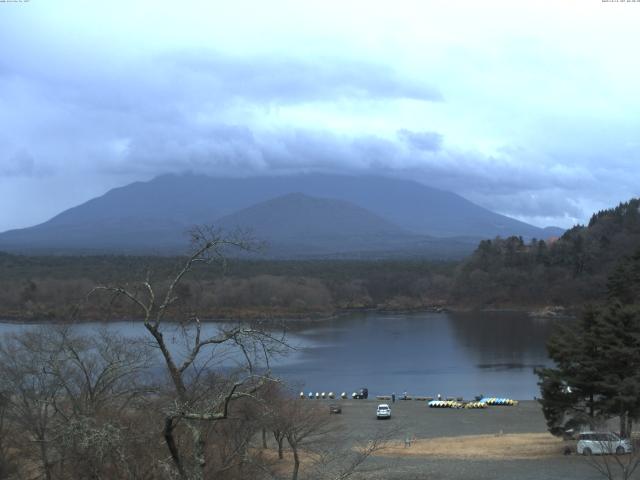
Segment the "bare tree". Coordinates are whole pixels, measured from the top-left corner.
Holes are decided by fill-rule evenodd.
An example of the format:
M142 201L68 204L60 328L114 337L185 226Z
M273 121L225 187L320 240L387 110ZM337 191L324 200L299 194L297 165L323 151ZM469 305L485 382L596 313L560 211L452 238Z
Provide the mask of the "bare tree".
M144 462L133 456L136 443L148 443L149 433L139 433L131 427L140 423L140 419L132 411L145 411L151 399L146 395L157 391L147 379L152 357L150 349L144 345L103 329L91 335L81 336L66 328L61 328L56 331L59 338L60 352L56 360L45 367L53 378L61 385L63 394L55 406L59 423L59 458L65 462L65 474L71 474L76 477L85 476L92 478L138 478Z
M37 458L44 478L131 478L141 478L126 472L140 460L130 456L132 433L125 412L135 398L148 391L148 385L140 381L139 375L148 367L148 351L137 345L129 345L117 336L111 336L103 332L90 336L80 336L67 326L26 331L6 337L0 346L0 372L6 392L3 396L6 407L6 419L12 428L14 447L19 447L23 456Z
M126 339L115 333L102 329L90 336L82 336L67 328L58 328L56 331L59 353L46 367L49 374L56 379L63 388L65 404L59 410L66 416L92 416L100 414L105 409L125 409L133 399L152 390L152 385L144 379L152 363L152 352L145 344Z
M3 386L6 390L6 416L9 421L18 427L23 434L16 437L15 441L25 440L37 446L35 458L40 465L44 478L48 480L52 479L52 461L50 448L55 436L54 421L57 414L55 406L62 392L62 384L47 372L46 365L56 361L55 357L59 354L59 349L51 344L49 335L30 331L9 337L0 346L0 376L3 380ZM26 453L31 453L31 449L26 449Z
M291 479L297 480L299 474L301 462L301 450L311 442L318 439L332 431L332 424L328 421L326 410L314 405L311 405L298 399L283 400L283 409L281 418L283 419L282 429L287 442L291 449L294 463Z
M366 468L365 463L371 456L385 447L389 439L396 435L399 430L395 428L380 430L368 437L360 438L352 432L346 431L343 425L336 416L331 416L327 408L314 403L282 395L278 402L272 402L268 416L268 421L276 439L281 435L286 439L293 461L290 479L295 480L303 479L324 480L345 480L361 472ZM280 462L284 458L282 445L277 445ZM282 478L272 470L268 470L270 478Z
M9 401L6 391L0 390L0 479L8 478L15 472L16 468L15 460L9 449L8 439L10 434L9 432L7 418L7 412Z
M209 456L207 474L207 478L233 479L244 478L260 478L264 460L260 457L263 452L255 448L253 442L261 430L260 414L262 410L262 399L246 398L236 400L227 420L223 422L208 422L207 437L207 451Z
M200 264L210 264L217 261L224 263L226 249L233 248L244 250L251 249L252 245L243 235L226 236L210 228L203 227L192 231L193 251L173 278L164 292L157 286L152 285L149 276L137 285L127 286L102 286L92 290L107 292L115 299L123 297L134 303L142 314L144 326L161 355L172 386L172 401L165 411L163 426L163 436L176 472L183 479L204 479L207 464L205 429L207 423L228 419L230 404L240 398L251 397L269 380L269 357L285 345L283 336L273 336L258 325L237 325L221 327L210 333L205 333L201 320L197 314L192 312L179 321L184 347L183 351L177 353L171 349L167 339L167 332L172 328L167 319L178 320L170 317L179 299L177 294L184 279ZM200 381L203 373L217 360L218 350L221 346L231 347L242 359L242 375L218 379L215 385ZM185 446L176 434L176 430L182 424L191 436L190 446Z
M284 460L284 445L287 425L289 421L287 410L287 403L293 395L284 389L282 383L267 385L261 392L260 412L261 440L261 445L264 450L268 448L266 435L268 431L272 435L276 445L279 460Z
M331 443L327 444L327 448L315 451L316 455L311 465L309 478L328 480L345 480L362 471L365 467L365 463L371 456L384 449L394 432L389 431L385 432L379 431L370 439L353 439L349 440L333 436ZM381 469L379 468L368 468L367 474Z
M640 454L638 442L634 445L628 440L632 447L632 451L628 451L625 447L621 445L618 437L610 433L591 433L593 446L584 448L583 453L583 457L588 464L605 478L609 480L630 480L640 465Z

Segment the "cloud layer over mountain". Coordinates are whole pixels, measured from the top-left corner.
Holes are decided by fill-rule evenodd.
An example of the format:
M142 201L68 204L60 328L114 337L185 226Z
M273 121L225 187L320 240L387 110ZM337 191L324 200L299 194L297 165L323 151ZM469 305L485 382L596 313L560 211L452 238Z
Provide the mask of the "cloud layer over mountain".
M637 194L640 181L640 94L637 85L640 67L634 59L640 8L585 2L543 2L517 7L511 2L464 2L456 7L419 2L355 3L309 2L303 9L298 2L234 2L233 7L194 1L187 10L149 2L109 2L108 6L72 1L65 7L41 2L3 5L0 17L0 41L7 46L0 59L0 203L13 206L0 214L0 230L34 224L115 186L167 172L193 171L214 174L243 176L313 171L380 174L413 179L458 193L490 209L540 225L556 224L565 226L584 221L590 212Z

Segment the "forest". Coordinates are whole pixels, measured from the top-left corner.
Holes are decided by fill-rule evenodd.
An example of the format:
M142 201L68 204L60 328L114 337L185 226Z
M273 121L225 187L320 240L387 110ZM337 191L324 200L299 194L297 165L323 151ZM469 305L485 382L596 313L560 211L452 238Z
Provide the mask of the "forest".
M576 226L564 233L559 239L550 241L534 240L527 243L520 237L482 241L469 259L462 263L455 277L449 300L452 304L477 307L498 306L502 307L556 305L571 307L580 306L585 302L602 300L606 295L607 278L618 264L636 252L640 246L640 199L632 199L613 208L594 213L587 226Z
M181 285L178 295L206 318L262 318L277 317L300 318L325 316L356 309L418 309L444 305L457 263L411 260L349 261L345 260L265 261L229 259L222 268L213 268L209 265L195 268L192 276ZM126 284L144 279L148 273L151 279L161 281L175 271L184 259L177 257L88 256L22 256L2 254L0 258L0 316L9 319L40 319L63 320L81 312L84 319L100 319L105 306L86 302L86 294L95 286L105 284L114 285ZM117 303L112 306L122 318L135 316L128 306Z
M586 226L575 226L558 239L524 240L520 237L497 238L482 241L470 257L460 262L426 260L418 258L374 260L265 260L230 258L220 268L194 267L193 275L181 285L177 295L205 318L299 318L324 317L361 309L392 310L502 308L540 308L546 306L580 307L585 301L596 301L606 296L606 279L616 265L640 247L640 200L633 199L614 208L595 213ZM0 318L21 320L101 319L107 305L86 301L86 294L97 285L126 285L148 277L159 282L173 274L183 261L183 257L105 255L95 256L29 256L0 253ZM135 318L130 305L117 301L109 304L109 314L121 318Z

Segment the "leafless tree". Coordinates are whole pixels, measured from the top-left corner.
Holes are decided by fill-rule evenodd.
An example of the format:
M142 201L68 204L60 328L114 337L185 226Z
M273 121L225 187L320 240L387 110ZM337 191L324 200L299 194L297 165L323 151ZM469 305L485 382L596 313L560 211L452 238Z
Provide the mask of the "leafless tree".
M0 371L5 391L6 419L13 434L13 446L28 458L38 458L43 478L140 478L140 475L125 473L140 460L131 457L133 434L125 412L135 398L148 391L149 385L140 381L139 375L148 365L148 356L145 348L128 344L116 335L107 335L105 331L86 336L79 335L70 327L51 327L31 330L6 337L0 346Z
M61 385L63 394L55 406L60 425L59 434L60 457L66 465L66 471L77 477L86 476L93 478L138 478L145 463L132 455L137 443L146 443L150 436L148 432L140 433L131 427L140 423L136 415L131 415L131 411L144 411L150 402L149 394L155 392L155 387L147 380L152 357L150 349L144 345L103 329L86 336L77 335L72 330L61 328L56 331L59 338L60 352L55 361L46 367L51 376Z
M120 410L127 408L131 401L153 389L152 385L143 379L148 373L152 360L152 351L142 342L133 342L105 329L98 330L90 336L82 336L67 328L57 328L57 333L60 352L46 367L49 374L56 379L63 388L65 404L60 410L63 415L90 416L98 415L104 410L113 408Z
M365 463L371 456L384 449L390 439L397 431L378 431L369 439L346 439L340 436L334 435L330 443L326 443L324 449L316 450L316 456L310 466L308 478L328 480L345 480L363 471L366 467ZM379 471L380 467L366 468L369 475L374 471Z
M306 403L298 399L283 400L282 415L283 422L282 429L287 442L291 449L294 463L291 479L297 480L298 478L301 462L301 450L307 444L329 433L331 426L327 419L327 412L317 406Z
M289 477L293 480L309 479L318 480L345 480L363 471L366 467L365 462L374 454L385 447L389 439L398 433L398 429L388 428L375 432L371 436L361 438L353 432L347 431L337 416L330 415L327 406L295 398L282 389L278 389L276 396L271 395L271 400L265 407L265 419L276 440L279 462L285 459L284 451L290 451L293 463ZM282 474L278 469L262 468L268 478L280 479ZM279 442L280 437L286 441L288 449Z
M286 391L284 385L280 383L274 383L266 386L261 392L260 399L260 413L259 417L261 432L261 445L262 449L268 449L267 438L267 431L272 436L275 441L279 460L284 460L284 444L287 424L289 420L287 417L287 402L291 399L292 394Z
M247 397L235 401L227 419L223 422L207 422L207 440L208 468L206 474L207 478L217 478L227 480L235 480L241 478L259 478L263 461L260 457L260 449L255 448L254 441L259 434L261 426L260 417L262 400Z
M44 477L48 480L52 479L52 466L51 445L55 437L54 422L56 415L56 404L62 392L62 384L48 373L46 366L52 362L59 353L58 348L51 345L49 335L30 331L6 339L0 346L0 377L6 390L5 399L7 403L7 419L19 428L23 434L15 438L16 443L24 436L26 441L37 446L35 460L39 462Z
M9 437L10 433L8 428L7 415L7 410L9 402L6 391L0 389L0 479L8 478L16 471L16 466L14 456L9 449Z
M588 465L589 465L605 478L609 480L628 480L633 478L640 465L640 444L636 441L632 451L625 453L625 449L619 445L617 441L611 441L606 438L607 434L600 433L595 441L597 451L586 450L583 456Z
M271 380L269 374L269 357L286 346L283 337L270 334L258 325L242 325L222 326L212 333L205 333L201 320L193 311L184 318L170 318L177 311L173 308L179 301L178 292L183 281L198 265L224 262L226 249L250 250L253 246L244 235L228 236L210 228L202 227L192 231L193 250L178 272L170 281L165 291L151 283L149 276L137 285L103 286L96 288L92 292L108 292L115 299L124 297L135 304L141 313L145 328L161 355L172 386L172 399L164 413L163 437L169 452L172 464L181 479L203 479L207 468L206 441L205 431L208 423L228 419L230 404L239 399L253 396L261 387ZM219 376L216 382L201 382L203 374L216 360L221 346L231 347L242 360L242 374L228 377ZM172 351L168 338L168 332L177 325L167 320L178 320L184 347L181 352ZM175 433L180 426L184 426L191 436L190 445L186 446Z

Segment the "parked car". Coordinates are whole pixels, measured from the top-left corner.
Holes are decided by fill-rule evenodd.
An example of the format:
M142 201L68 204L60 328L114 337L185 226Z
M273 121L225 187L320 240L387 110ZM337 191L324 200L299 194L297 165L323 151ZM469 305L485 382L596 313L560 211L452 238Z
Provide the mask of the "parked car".
M618 434L611 432L584 432L579 434L577 446L577 453L582 455L603 454L615 454L619 455L632 452L632 445L630 440L621 438Z
M341 406L338 404L330 404L329 407L329 413L332 414L340 414L342 413Z
M352 396L354 399L367 399L368 397L368 390L365 386L363 389L362 387L359 391L355 392L354 393Z
M388 404L381 404L377 406L377 411L376 413L377 419L390 419L391 417L391 410Z

